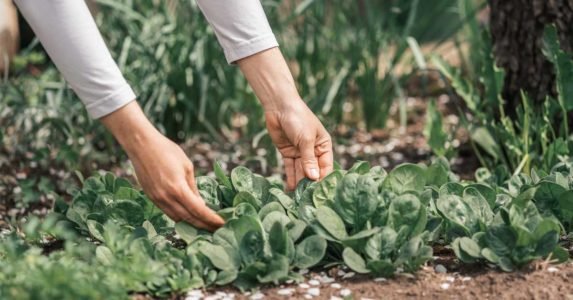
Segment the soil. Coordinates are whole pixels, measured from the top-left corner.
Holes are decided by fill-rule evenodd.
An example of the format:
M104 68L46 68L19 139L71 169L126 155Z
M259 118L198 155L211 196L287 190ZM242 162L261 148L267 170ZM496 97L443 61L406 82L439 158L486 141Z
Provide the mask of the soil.
M414 274L403 274L391 279L366 277L357 275L349 279L334 278L341 288L332 287L332 283L309 287L319 289L320 295L311 298L314 299L459 299L573 299L573 263L554 266L541 262L531 265L520 271L512 273L505 273L486 266L467 266L460 270L446 264L448 273L439 273L435 271L435 265L445 263L439 259ZM310 289L294 284L279 287L267 288L260 291L265 297L260 299L305 299ZM242 294L230 289L221 289L228 295L234 293L236 299L250 299L255 294ZM283 296L278 293L292 287L295 291L289 296ZM215 290L205 291L205 296L217 294ZM451 263L456 263L449 259Z

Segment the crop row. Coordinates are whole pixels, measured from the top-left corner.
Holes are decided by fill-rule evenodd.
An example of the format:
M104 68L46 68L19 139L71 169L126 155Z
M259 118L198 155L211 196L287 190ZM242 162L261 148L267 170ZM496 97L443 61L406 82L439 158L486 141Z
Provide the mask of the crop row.
M499 176L480 169L476 174L477 182L461 181L450 171L447 161L438 159L428 166L404 164L387 173L384 169L359 162L348 170L336 170L318 183L303 179L292 194L283 192L282 182L265 178L243 167L236 167L228 177L217 163L215 167L216 178L197 177L199 192L207 204L226 220L226 224L213 233L200 230L185 223L174 224L141 192L124 179L105 174L83 179L83 187L75 192L71 205L58 201L54 212L43 221L33 218L23 225L21 234L12 233L3 237L0 243L0 295L23 299L45 296L46 289L62 297L58 284L66 286L66 296L98 298L99 292L109 298L127 297L128 291L162 295L197 287L232 284L242 290L254 289L262 284L301 280L300 270L344 264L356 272L389 277L399 272L414 272L433 258L432 245L447 243L462 263L488 263L510 272L534 260L549 258L560 263L569 259L569 252L559 245L560 237L573 229L573 166L563 161L548 174L532 171L530 175L518 174L500 183ZM53 238L63 242L64 247L45 256L39 246L54 245ZM88 276L91 287L69 286L71 278Z

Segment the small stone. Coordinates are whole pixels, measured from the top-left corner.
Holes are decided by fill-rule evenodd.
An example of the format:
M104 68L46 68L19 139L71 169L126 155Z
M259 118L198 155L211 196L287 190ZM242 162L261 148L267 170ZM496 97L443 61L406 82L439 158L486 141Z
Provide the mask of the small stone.
M436 265L434 269L436 273L447 273L447 271L446 267L441 264L437 264L439 265Z
M249 299L254 300L259 300L264 298L265 296L264 294L260 292L256 292L256 293L252 295Z
M387 281L387 279L382 277L378 277L380 278L375 278L374 281L377 282L383 282Z
M328 299L331 300L342 300L344 299L336 296L332 296Z
M347 297L351 295L352 293L352 291L348 289L343 289L340 291L340 295L343 297Z
M307 289L311 287L307 284L305 283L301 283L297 286L300 288Z
M334 278L327 276L323 276L319 279L322 283L327 284L334 282L335 280Z
M311 299L314 297L309 294L305 294L304 297L306 299Z
M284 296L289 296L291 295L296 291L292 288L283 288L285 289L281 289L277 291L277 294Z
M346 272L342 270L338 270L337 275L338 276L343 276L347 273Z
M555 267L551 267L547 268L547 271L551 273L554 273L559 271L559 269Z
M204 297L203 291L195 289L197 290L192 290L188 292L187 291L187 296L190 297L200 297L198 298Z
M285 282L286 284L290 284L294 283L294 280L290 279Z
M343 279L347 279L352 277L356 275L355 274L354 272L349 272L342 276Z
M339 289L342 287L339 283L333 283L330 285L332 287L330 288Z
M310 283L308 284L315 286L321 285L319 284L321 283L317 280L313 279L307 282Z
M309 271L308 269L300 269L298 273L302 275L304 275L310 272Z
M308 288L307 294L316 297L314 296L319 296L320 294L320 289L318 288L310 288L309 290Z
M450 283L442 283L440 286L441 288L445 290L448 289L449 289L450 285Z
M466 282L471 280L473 278L469 277L464 277L463 276L462 281Z
M447 276L449 277L446 277L446 281L451 282L449 283L453 283L455 280L455 278L451 276Z

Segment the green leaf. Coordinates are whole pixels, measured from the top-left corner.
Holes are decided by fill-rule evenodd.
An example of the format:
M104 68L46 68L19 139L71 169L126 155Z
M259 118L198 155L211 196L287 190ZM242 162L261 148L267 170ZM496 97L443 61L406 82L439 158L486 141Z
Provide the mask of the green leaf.
M96 249L95 254L96 252L96 258L104 265L109 266L113 265L114 259L114 257L111 251L108 247L104 246L98 246Z
M213 166L215 175L219 181L219 183L226 187L227 188L232 190L233 186L231 182L227 176L226 176L225 172L218 161L215 161Z
M313 194L313 202L316 208L326 204L327 201L334 201L335 191L336 193L336 188L338 184L341 180L343 175L341 171L334 171L321 180L318 184Z
M191 244L199 235L199 233L197 229L191 225L186 222L179 222L175 224L175 231L180 237L182 239L188 244Z
M92 220L87 220L87 226L90 233L93 237L100 241L104 241L103 234L104 229L102 224L96 221Z
M390 258L393 252L397 250L396 245L397 234L395 230L389 227L385 227L380 231L372 236L367 242L365 248L365 252L370 259L375 260L381 259Z
M233 169L231 173L231 181L234 188L236 190L239 192L253 192L253 175L251 171L244 167L240 166Z
M269 213L262 222L265 231L270 232L273 225L277 222L281 224L281 226L285 227L292 221L283 212L277 211L272 211L274 212Z
M237 206L242 203L247 203L253 206L254 208L258 210L261 206L262 203L252 194L250 192L242 191L238 193L234 196L233 202L233 206Z
M277 253L281 255L288 256L289 242L289 238L288 233L284 225L281 222L277 221L271 225L269 232L269 243L271 250L273 254Z
M448 134L444 131L442 121L442 116L438 109L437 109L435 100L431 100L428 104L426 111L426 121L424 129L424 135L426 138L428 144L432 150L436 155L441 156L445 155L447 150L445 146L448 139Z
M286 214L284 207L278 202L270 202L265 205L259 210L258 215L261 220L264 220L265 218L269 213L277 211Z
M218 273L216 281L216 284L222 286L227 285L231 283L237 278L238 274L235 270L223 270Z
M196 182L199 193L201 197L211 209L216 210L220 209L220 202L218 196L218 184L215 180L210 177L206 176L195 177Z
M347 247L348 248L345 248L342 255L343 257L344 262L349 268L358 273L363 273L361 274L370 273L370 270L367 268L365 260L357 253L351 248Z
M301 269L306 269L311 267L317 264L321 261L324 256L326 252L327 244L326 240L321 237L317 235L313 235L306 238L300 243L296 247L296 253L294 265Z
M144 212L142 207L137 202L130 200L117 200L110 205L107 210L107 214L113 219L118 222L123 224L127 224L133 226L138 226L142 224L144 220Z
M378 186L369 175L348 174L343 177L336 190L335 200L332 204L339 215L346 223L353 225L358 230L362 230L366 223L375 212L379 203L378 192Z
M418 192L422 192L424 188L425 184L425 175L424 169L417 165L411 164L402 164L390 172L386 178L383 183L384 187L393 191L398 194L402 194L409 191Z
M289 262L288 258L282 255L277 255L266 264L264 271L256 275L257 279L262 283L268 283L272 282L277 283L282 280L288 277L289 267Z
M320 206L316 211L316 218L319 223L326 229L326 231L334 237L340 239L346 238L348 235L346 231L344 223L337 213L328 206Z
M370 168L370 163L366 161L358 161L354 163L354 164L348 171L348 173L355 173L361 175L367 174L369 172Z
M249 230L239 239L239 251L241 259L244 265L249 265L254 263L260 259L264 258L264 245L265 243L264 238L261 232L253 230Z
M224 247L210 243L206 241L198 241L195 245L200 253L207 257L212 264L217 268L221 270L237 270L239 265L235 265L235 261L229 256Z

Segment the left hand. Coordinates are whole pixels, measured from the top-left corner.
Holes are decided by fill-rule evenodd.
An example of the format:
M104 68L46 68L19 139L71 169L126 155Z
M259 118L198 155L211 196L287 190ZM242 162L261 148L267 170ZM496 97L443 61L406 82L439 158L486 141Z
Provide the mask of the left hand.
M287 181L287 188L292 191L298 182L305 177L315 181L323 178L333 170L333 154L331 138L329 134L318 119L301 99L295 99L287 109L265 111L267 129L272 140L281 154L283 159Z

